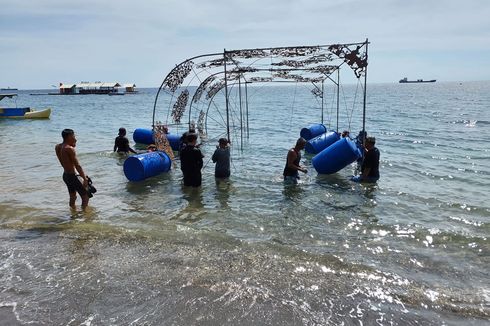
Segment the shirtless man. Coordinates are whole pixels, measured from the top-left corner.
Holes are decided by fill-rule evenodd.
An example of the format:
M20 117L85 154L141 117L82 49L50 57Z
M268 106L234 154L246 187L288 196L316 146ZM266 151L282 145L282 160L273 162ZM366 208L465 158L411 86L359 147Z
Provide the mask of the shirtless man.
M69 202L69 206L74 209L75 208L76 192L78 192L82 199L82 209L86 208L88 204L89 198L87 190L88 183L88 179L78 161L75 150L76 142L77 142L74 131L71 129L64 129L61 134L62 134L63 142L55 146L56 154L64 170L63 179L67 186L70 198ZM83 184L79 179L75 172L77 171L83 180Z

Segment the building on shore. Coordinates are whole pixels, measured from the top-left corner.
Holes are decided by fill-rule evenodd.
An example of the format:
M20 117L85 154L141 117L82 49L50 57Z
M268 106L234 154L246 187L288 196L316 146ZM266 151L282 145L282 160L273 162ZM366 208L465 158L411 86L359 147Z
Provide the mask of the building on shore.
M82 82L75 84L69 84L59 83L59 94L67 95L82 94L114 94L135 93L136 84L121 84L117 82Z

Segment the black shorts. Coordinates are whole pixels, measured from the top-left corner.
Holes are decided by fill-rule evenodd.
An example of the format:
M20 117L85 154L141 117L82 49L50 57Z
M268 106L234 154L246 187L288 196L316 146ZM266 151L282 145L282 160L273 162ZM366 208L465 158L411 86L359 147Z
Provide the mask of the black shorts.
M67 186L69 194L77 192L82 196L86 195L88 194L86 189L84 188L82 183L77 176L73 173L65 173L67 172L63 173L63 180Z
M184 172L184 184L185 186L200 187L202 182L202 177L200 171L199 173L185 174Z

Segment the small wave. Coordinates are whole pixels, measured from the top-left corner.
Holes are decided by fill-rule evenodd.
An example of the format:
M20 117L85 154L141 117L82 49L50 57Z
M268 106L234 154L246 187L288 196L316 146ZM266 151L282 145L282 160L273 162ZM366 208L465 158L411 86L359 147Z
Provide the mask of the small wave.
M482 120L476 120L462 119L458 119L460 120L456 120L448 122L450 124L463 124L466 126L486 125L490 125L490 121Z

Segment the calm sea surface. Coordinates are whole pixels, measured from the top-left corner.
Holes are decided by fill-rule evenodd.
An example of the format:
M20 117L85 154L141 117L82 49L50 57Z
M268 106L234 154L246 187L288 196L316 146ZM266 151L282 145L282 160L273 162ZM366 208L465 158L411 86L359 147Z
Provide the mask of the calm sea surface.
M172 172L137 183L129 183L123 174L123 159L111 151L119 127L126 127L131 141L134 128L150 128L156 89L141 90L139 94L123 96L30 96L34 91L21 91L16 105L53 108L51 120L0 120L0 320L7 324L60 325L303 325L488 325L490 316L490 82L438 83L430 84L368 84L367 133L376 137L381 154L380 181L374 187L349 182L356 166L350 166L334 175L320 176L312 169L310 155L302 159L310 170L297 186L284 186L281 175L287 152L298 136L301 128L320 119L319 103L305 86L248 87L250 137L241 144L236 96L232 101L232 178L227 182L215 183L213 163L207 163L216 144L213 140L202 146L206 156L202 190L183 189L178 161ZM69 211L68 196L54 151L63 127L76 129L79 160L98 190L87 212ZM361 91L348 84L341 93L339 130L348 129L355 135L360 130ZM333 90L327 89L325 122L336 129ZM165 121L168 107L165 95L158 106L157 119ZM221 99L209 111L215 120L224 112ZM211 139L225 130L214 130ZM183 133L183 126L170 131Z

